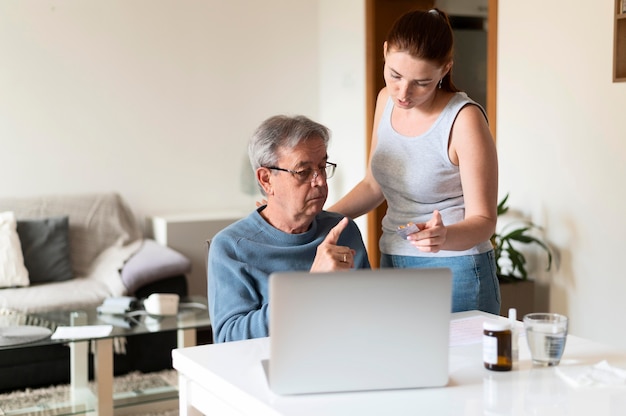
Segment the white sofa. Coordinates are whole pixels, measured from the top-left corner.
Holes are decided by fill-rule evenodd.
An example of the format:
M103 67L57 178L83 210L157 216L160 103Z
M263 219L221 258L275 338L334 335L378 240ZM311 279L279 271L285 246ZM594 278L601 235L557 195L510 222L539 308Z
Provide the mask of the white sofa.
M181 254L144 238L133 213L118 193L95 193L91 194L41 196L29 198L0 198L0 213L13 212L17 220L17 233L21 240L22 254L28 274L29 259L32 268L24 286L0 288L0 308L32 312L39 312L51 310L69 310L98 305L107 297L114 296L131 295L140 287L170 276L188 273L192 262ZM65 260L66 266L62 277L53 276L55 268ZM25 240L26 231L30 231L30 241L40 239L32 244ZM57 248L65 243L67 250ZM51 262L50 257L60 258ZM7 247L2 247L3 252L7 252Z

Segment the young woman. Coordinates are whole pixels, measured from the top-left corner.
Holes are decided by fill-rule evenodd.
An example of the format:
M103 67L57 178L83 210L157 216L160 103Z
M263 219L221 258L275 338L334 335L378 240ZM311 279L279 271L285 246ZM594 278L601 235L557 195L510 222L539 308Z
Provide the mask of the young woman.
M437 9L426 11L414 11L401 16L392 27L383 48L385 60L384 75L386 85L379 93L376 106L369 163L365 178L337 203L328 209L355 218L375 209L386 199L388 208L382 223L382 235L380 241L381 267L449 267L453 274L453 312L476 309L499 314L500 295L490 237L494 233L497 217L497 190L498 172L496 151L483 108L454 86L451 75L453 64L453 34L447 14ZM398 233L398 228L414 223L416 232L404 236Z

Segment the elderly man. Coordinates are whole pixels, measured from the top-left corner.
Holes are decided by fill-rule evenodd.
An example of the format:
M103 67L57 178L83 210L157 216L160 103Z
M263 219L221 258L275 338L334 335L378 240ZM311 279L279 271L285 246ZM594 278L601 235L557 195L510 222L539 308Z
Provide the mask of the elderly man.
M322 272L370 267L360 231L353 221L338 214L322 211L328 192L327 180L334 174L336 165L328 161L327 149L331 134L326 127L303 116L274 116L263 122L250 140L248 150L251 163L258 183L267 202L245 218L223 229L211 241L208 263L208 287L210 311L215 343L268 336L268 278L272 272L303 270Z

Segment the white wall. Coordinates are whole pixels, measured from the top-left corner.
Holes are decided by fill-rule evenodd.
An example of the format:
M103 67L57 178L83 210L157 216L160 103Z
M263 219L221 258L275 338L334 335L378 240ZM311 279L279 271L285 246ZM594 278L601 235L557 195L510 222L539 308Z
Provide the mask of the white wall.
M0 2L0 101L1 197L46 193L118 190L140 215L164 214L217 209L253 209L255 198L245 194L240 186L241 174L248 166L245 146L255 127L266 117L279 113L300 113L319 119L319 28L317 0L266 0L262 2L247 0L24 0Z
M622 182L626 174L626 130L624 122L626 103L626 83L612 83L613 25L613 1L591 3L581 0L528 0L523 2L499 1L498 73L498 108L497 139L500 167L500 194L510 192L511 206L545 227L548 239L561 251L561 268L546 275L536 270L539 280L549 288L550 309L570 316L571 333L626 347L626 333L622 319L626 312L626 276L622 262L625 247L626 219L624 212L626 190Z
M127 199L139 217L155 215L224 210L251 211L258 196L247 193L252 187L245 143L261 120L278 113L304 114L328 125L334 132L330 155L340 166L331 186L330 204L346 192L364 172L364 16L362 0L351 0L336 4L329 0L228 0L25 0L0 2L0 175L2 182L0 196L116 190Z
M365 173L366 161L366 153L365 138L371 132L366 132L365 59L365 15L364 0L320 0L320 43L321 47L320 60L320 121L332 128L333 137L329 150L329 159L339 164L335 176L330 180L328 206L337 201L362 179ZM356 219L365 240L367 242L367 233L366 216Z

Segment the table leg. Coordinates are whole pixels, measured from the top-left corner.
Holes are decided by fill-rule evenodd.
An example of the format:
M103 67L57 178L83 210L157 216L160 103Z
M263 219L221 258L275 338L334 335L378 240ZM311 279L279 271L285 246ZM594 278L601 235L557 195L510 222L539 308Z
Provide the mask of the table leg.
M114 403L113 396L113 341L110 337L96 340L96 347L94 359L95 361L95 378L97 386L97 410L99 416L113 416Z
M180 348L195 346L197 345L197 338L196 329L178 329L177 332L177 347Z
M87 401L87 397L90 393L88 387L89 357L89 341L69 342L70 354L70 386L71 402L76 411L82 409L83 405ZM72 312L70 316L72 326L86 325L87 321L87 317L85 313L79 312Z
M189 380L184 376L179 373L179 416L202 416L203 414L191 405L190 394L190 390L189 386L193 381Z

